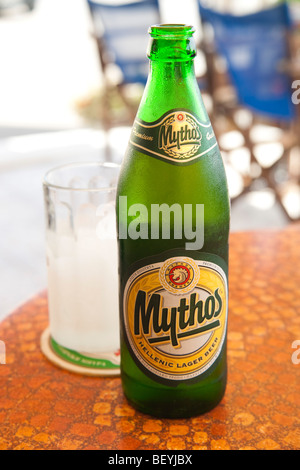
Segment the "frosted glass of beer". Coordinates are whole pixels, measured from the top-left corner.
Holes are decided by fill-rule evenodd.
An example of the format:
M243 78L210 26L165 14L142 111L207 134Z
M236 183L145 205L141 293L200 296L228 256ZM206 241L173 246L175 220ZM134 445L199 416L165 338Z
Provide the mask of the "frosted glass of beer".
M46 214L46 238L48 281L49 327L52 346L57 354L69 361L84 367L113 367L118 365L119 333L117 252L115 206L116 188L120 166L109 163L83 163L62 166L51 170L46 174L43 183Z

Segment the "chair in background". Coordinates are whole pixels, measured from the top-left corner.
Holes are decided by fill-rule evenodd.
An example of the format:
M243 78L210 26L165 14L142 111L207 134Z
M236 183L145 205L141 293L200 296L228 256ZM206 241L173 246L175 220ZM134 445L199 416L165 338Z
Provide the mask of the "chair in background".
M87 0L91 14L94 31L94 36L97 42L100 62L103 73L103 84L101 118L103 126L107 130L117 124L127 124L131 125L135 116L140 96L147 79L149 67L146 53L148 42L148 29L151 24L159 23L160 19L158 0L122 0L110 1ZM135 100L132 90L135 85L140 85L140 92ZM120 106L120 99L124 107L122 111L114 108Z
M209 90L212 97L213 107L212 119L216 120L216 131L218 119L223 116L230 128L237 130L243 135L245 144L250 152L250 168L255 168L255 174L243 175L244 181L243 189L239 196L250 190L257 176L267 182L287 216L292 219L283 202L282 193L274 176L275 167L279 162L278 160L269 166L264 166L255 153L255 144L251 138L251 132L256 122L270 124L286 131L282 142L284 150L280 160L281 166L285 161L286 167L290 165L289 159L290 151L295 145L299 145L300 128L297 113L291 99L292 91L292 78L287 72L287 65L291 59L289 44L290 35L293 28L286 3L251 14L243 16L236 16L217 12L203 6L203 2L198 0L200 14L204 32L204 39L201 47L206 55ZM251 113L251 126L240 125L236 118L237 110L245 109ZM220 72L217 61L220 57L225 60L226 66L225 72ZM212 33L207 35L213 39L206 40L207 32ZM288 176L293 179L293 174Z

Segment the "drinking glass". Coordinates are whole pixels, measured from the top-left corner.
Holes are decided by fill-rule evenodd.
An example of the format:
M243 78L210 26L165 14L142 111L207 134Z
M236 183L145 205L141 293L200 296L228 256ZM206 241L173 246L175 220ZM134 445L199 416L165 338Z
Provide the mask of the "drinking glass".
M119 349L119 322L117 252L115 207L116 187L120 168L117 164L91 162L65 165L48 171L43 181L46 218L46 239L48 282L49 326L52 344L61 355L68 354L70 359L82 366L86 360L86 365L96 366L94 359L112 358Z

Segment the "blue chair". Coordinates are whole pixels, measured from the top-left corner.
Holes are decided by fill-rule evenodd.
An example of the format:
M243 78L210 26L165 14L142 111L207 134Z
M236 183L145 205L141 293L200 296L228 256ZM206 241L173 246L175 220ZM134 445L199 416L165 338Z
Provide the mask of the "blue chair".
M285 167L287 175L289 171L289 156L291 148L299 144L299 118L296 108L292 102L292 78L288 71L291 58L289 43L293 30L293 25L290 18L289 9L285 2L257 13L239 16L217 12L203 6L202 0L198 0L199 9L204 31L203 47L207 60L208 78L214 108L213 115L216 119L216 129L218 134L217 124L218 116L226 117L230 129L236 129L243 135L245 144L250 151L251 159L251 167L256 169L255 173L247 175L241 175L244 181L244 189L236 198L251 190L253 182L257 179L257 167L260 167L260 176L273 191L278 202L289 219L293 220L283 202L282 193L276 181L276 170L280 165ZM272 165L267 167L262 164L255 155L255 143L251 138L251 126L246 128L237 123L235 112L242 108L246 109L251 112L253 122L259 122L278 126L287 131L282 141L284 147L282 157ZM226 63L226 72L218 76L218 72L214 66L216 57L222 57ZM213 33L212 40L205 43L205 32L208 24ZM219 85L225 82L228 88L223 89ZM234 93L227 93L231 88ZM293 131L298 125L298 132ZM294 178L290 175L290 181Z
M212 26L214 34L214 45L217 53L226 60L229 76L238 98L239 103L259 114L278 120L292 121L295 117L295 111L291 99L291 78L282 69L282 65L290 55L287 40L287 33L292 25L287 4L282 3L274 7L244 16L236 16L217 12L203 6L202 1L198 0L200 14L202 22Z
M123 84L130 83L138 83L145 84L148 74L148 60L146 54L148 42L148 29L151 24L159 23L160 18L158 0L133 0L108 2L95 0L88 0L88 2L92 17L96 36L98 42L101 64L105 74L110 63L118 67L121 74L120 82Z
M111 156L108 135L108 130L117 125L132 125L149 72L149 62L146 54L149 36L148 32L149 26L160 22L160 16L158 0L87 0L91 16L94 31L93 35L97 44L99 58L103 74L103 81L99 97L94 97L95 106L91 106L93 115L106 131L106 155L109 160ZM132 93L132 85L134 85L134 93Z

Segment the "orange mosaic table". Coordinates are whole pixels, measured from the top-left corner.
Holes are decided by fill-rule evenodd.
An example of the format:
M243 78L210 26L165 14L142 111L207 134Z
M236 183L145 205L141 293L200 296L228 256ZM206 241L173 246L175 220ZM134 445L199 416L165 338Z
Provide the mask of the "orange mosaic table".
M47 325L47 294L42 294L30 301L4 320L0 326L0 340L5 342L7 350L7 365L0 365L0 449L95 449L118 450L201 450L227 449L288 450L300 449L300 364L291 358L300 358L292 344L300 338L300 227L295 226L285 230L232 234L231 240L229 285L230 289L228 352L229 377L226 394L220 405L212 411L196 418L176 420L156 419L138 412L128 405L123 395L119 377L101 378L81 376L60 369L49 362L40 351L40 335Z

